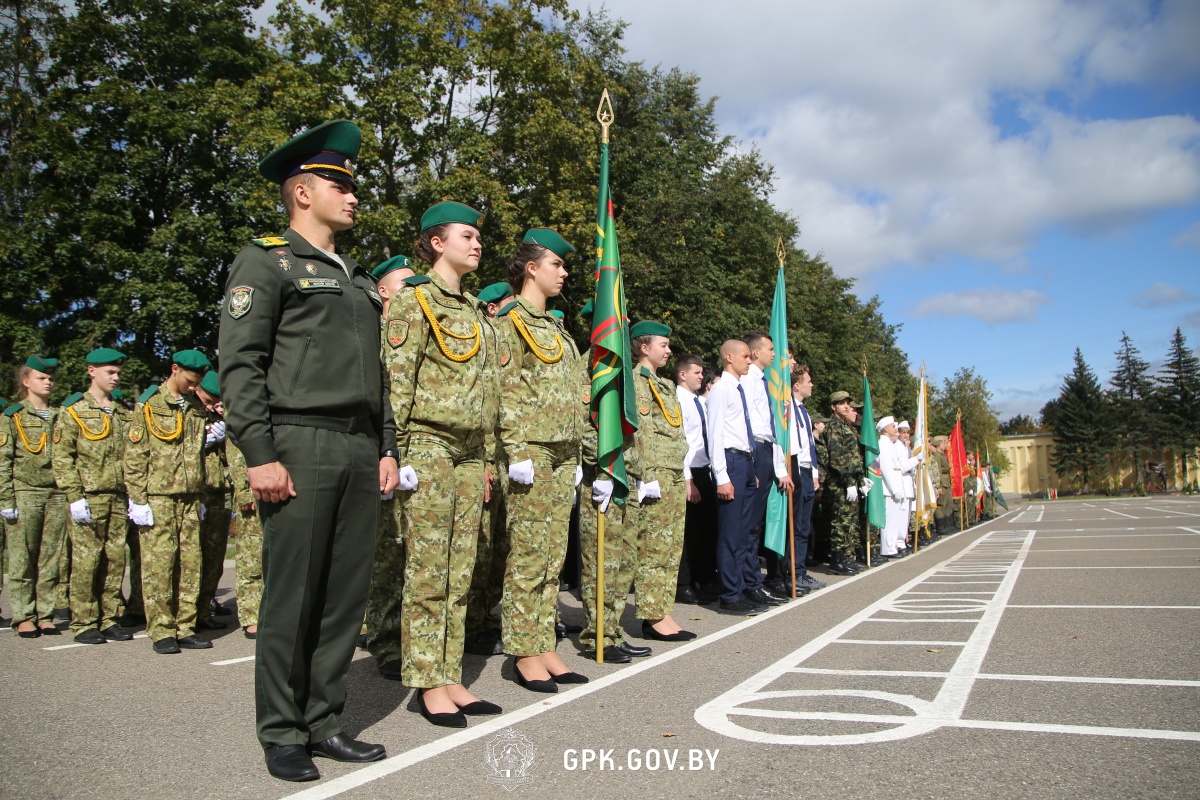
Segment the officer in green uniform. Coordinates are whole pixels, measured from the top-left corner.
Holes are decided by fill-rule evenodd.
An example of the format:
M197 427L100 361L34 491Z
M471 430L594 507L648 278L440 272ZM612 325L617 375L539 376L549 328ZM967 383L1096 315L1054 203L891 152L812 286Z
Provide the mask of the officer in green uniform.
M113 348L99 348L86 355L87 369L91 382L87 392L74 394L65 399L55 427L53 462L57 484L66 494L72 519L71 626L76 643L92 644L133 639L118 626L122 606L121 587L125 569L125 540L127 505L123 467L124 444L131 417L129 411L112 400L126 356Z
M226 427L217 371L208 371L194 392L207 412L205 443L204 491L201 501L201 548L202 562L200 591L197 603L197 630L224 630L228 625L214 618L213 612L215 596L223 570L231 519L231 483L226 445Z
M147 632L157 654L174 654L183 649L208 649L213 643L195 636L196 604L200 592L201 564L200 535L202 494L204 490L204 451L207 419L205 409L193 394L210 362L204 354L196 350L182 350L173 355L170 375L161 386L149 386L138 399L125 443L124 473L129 499L129 518L139 526L142 567L143 600L147 621Z
M231 437L244 455L263 528L264 584L256 662L256 728L270 774L284 780L311 780L320 776L309 754L346 761L372 761L385 757L384 747L355 741L342 733L338 716L344 708L347 674L366 605L381 493L393 492L397 481L395 436L379 354L382 300L368 271L335 249L334 233L353 227L356 206L354 164L362 138L355 124L339 119L307 131L271 153L259 165L260 174L279 185L291 227L281 236L258 239L238 253L227 281L220 331L220 379Z
M18 401L4 410L0 428L0 514L6 522L9 557L9 594L13 609L12 624L22 638L34 638L43 634L60 634L52 621L59 598L60 567L67 527L67 496L57 487L52 462L52 434L57 412L49 407L48 401L54 386L53 374L59 365L56 359L31 355L18 371Z
M859 571L854 564L854 549L859 540L859 504L860 486L865 480L865 470L857 436L851 425L857 415L851 404L849 393L842 391L831 393L829 403L834 414L822 435L825 457L822 483L825 488L825 501L830 530L830 570L836 574L852 575Z

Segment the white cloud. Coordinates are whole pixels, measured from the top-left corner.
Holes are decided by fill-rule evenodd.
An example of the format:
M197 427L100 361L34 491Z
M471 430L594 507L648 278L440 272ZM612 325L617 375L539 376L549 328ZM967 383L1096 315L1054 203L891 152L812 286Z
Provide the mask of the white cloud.
M1196 221L1185 228L1172 240L1172 243L1178 246L1200 249L1200 221Z
M1189 302L1196 300L1196 296L1178 287L1159 281L1139 293L1133 300L1135 306L1146 308L1151 308Z
M1019 321L1026 322L1036 321L1038 309L1047 302L1046 296L1039 291L1031 290L974 289L933 295L920 301L909 312L918 317L951 317L964 316L978 319L990 325Z

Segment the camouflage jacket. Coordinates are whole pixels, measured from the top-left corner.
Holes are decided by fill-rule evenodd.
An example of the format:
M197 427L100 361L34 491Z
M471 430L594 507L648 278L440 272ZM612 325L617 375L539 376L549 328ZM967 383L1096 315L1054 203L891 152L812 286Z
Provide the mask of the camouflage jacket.
M579 379L581 383L580 393L582 401L581 410L581 424L582 428L581 449L582 462L586 479L591 480L599 471L597 461L598 439L596 429L591 421L591 349L579 358ZM631 483L641 478L642 472L635 432L624 436L622 454L626 471Z
M933 453L927 445L926 449L927 457L925 463L927 469L928 469L930 481L935 491L935 496L941 484L941 468L937 454Z
M227 493L230 488L230 482L227 455L228 438L206 447L204 453L204 489L207 494L218 494ZM206 436L208 425L221 420L219 415L208 413L206 420Z
M151 386L138 399L128 431L124 466L126 487L131 503L146 504L148 495L173 495L198 494L204 490L204 450L206 411L193 396L185 396L182 411L167 388Z
M659 470L670 470L682 473L684 459L688 450L686 437L682 422L682 413L673 386L644 367L636 367L634 377L640 429L635 433L643 481L656 480L654 473Z
M131 417L130 412L115 401L110 400L112 411L110 416L89 392L80 396L68 398L58 416L54 431L53 465L58 487L66 493L69 502L75 502L91 493L125 493L123 469L124 443Z
M234 503L238 509L255 503L248 479L248 467L245 457L232 441L226 439L226 453L229 469L229 475L233 493Z
M30 408L17 403L5 409L0 420L0 508L12 508L16 506L15 491L33 489L57 488L52 462L53 449L52 432L58 409L51 409L50 421L45 421Z
M840 418L834 417L826 426L822 438L826 457L820 461L825 467L828 481L840 488L846 488L861 483L865 474L863 458L858 439L851 427Z

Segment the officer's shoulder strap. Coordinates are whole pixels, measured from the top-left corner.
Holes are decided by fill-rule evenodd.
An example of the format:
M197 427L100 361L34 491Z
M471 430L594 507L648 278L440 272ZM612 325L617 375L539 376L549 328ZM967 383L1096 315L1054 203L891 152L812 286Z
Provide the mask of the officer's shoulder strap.
M81 392L77 392L65 398L61 404L61 408L67 408L79 401L85 396Z
M402 282L407 285L414 287L426 283L432 282L430 278L426 275L417 274L404 278Z
M23 409L23 403L14 403L13 405L4 410L3 415L9 417L11 417Z
M260 237L252 240L253 243L265 249L267 248L288 246L289 242L285 238L279 237Z
M497 317L508 315L513 309L518 307L520 303L516 300L514 300L508 304L498 311Z
M146 403L159 391L159 385L151 385L137 397L137 402Z

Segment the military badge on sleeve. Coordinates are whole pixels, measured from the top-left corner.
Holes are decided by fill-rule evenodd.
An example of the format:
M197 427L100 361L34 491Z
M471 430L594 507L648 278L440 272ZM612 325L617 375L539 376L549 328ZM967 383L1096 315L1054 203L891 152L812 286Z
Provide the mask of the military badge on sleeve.
M507 341L501 341L499 345L499 354L501 366L506 366L511 359L511 354L509 345Z
M231 289L229 295L228 308L230 316L234 319L239 319L251 310L254 288L247 286L239 286Z
M392 348L398 348L406 341L409 330L409 325L406 320L398 319L393 319L388 321L387 330L387 340Z
M0 446L5 446L8 442L8 433L5 431L0 431Z

